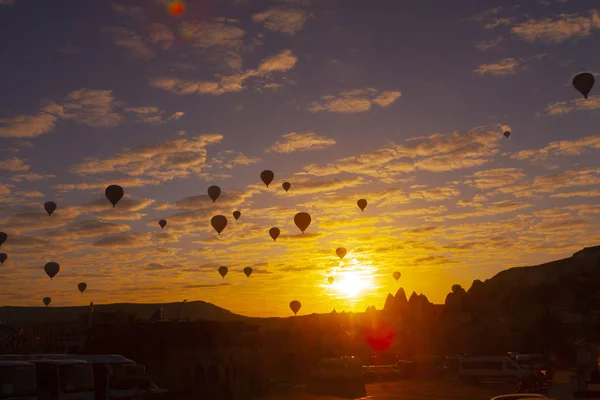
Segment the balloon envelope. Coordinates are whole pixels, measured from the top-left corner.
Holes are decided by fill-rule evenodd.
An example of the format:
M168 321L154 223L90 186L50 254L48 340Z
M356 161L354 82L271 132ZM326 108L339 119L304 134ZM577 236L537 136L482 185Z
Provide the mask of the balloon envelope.
M87 284L83 282L82 282L77 285L77 286L80 292L83 294L87 287Z
M208 187L208 193L209 197L214 201L212 202L216 202L221 193L221 189L217 186L213 186L215 185Z
M575 89L579 91L583 95L586 100L589 93L593 87L595 82L594 76L590 73L583 73L576 75L573 79L572 83Z
M211 222L212 227L216 230L219 235L224 230L227 225L227 219L225 216L221 215L217 215L212 217Z
M110 202L115 207L117 203L121 200L124 194L124 191L122 187L118 185L109 185L105 190L105 195Z
M331 285L334 281L334 278L330 276L329 278L328 276L328 281Z
M274 173L270 170L263 170L260 175L261 179L265 184L268 187L271 182L273 181L274 177Z
M45 265L44 269L46 273L51 279L57 275L57 274L60 270L60 266L58 263L54 262L49 262Z
M167 225L167 221L163 219L164 220L160 220L159 222L159 226L162 228L163 228Z
M43 303L46 307L47 306L51 303L51 298L49 297L44 297L43 299Z
M290 308L294 313L294 315L296 315L298 311L299 311L301 307L301 303L299 301L295 300L294 300L290 302Z
M4 232L0 232L0 246L4 243L5 243L8 237L8 235Z
M276 227L274 227L269 230L269 233L273 240L276 241L276 240L280 234L280 230Z
M241 212L239 211L234 211L233 213L233 217L236 219L234 220L238 220L241 216Z
M311 222L311 217L308 213L304 212L299 212L301 213L296 214L294 218L295 225L301 230L302 234L309 226Z
M0 253L0 264L2 264L6 261L8 257L6 253Z
M510 131L505 131L504 134L505 137L508 138L510 137L511 133Z
M336 249L336 253L340 259L343 259L347 253L347 250L345 248L341 247Z
M284 182L282 185L283 189L287 192L291 187L291 184L288 182Z
M364 199L359 199L357 202L358 207L359 207L363 212L367 205L367 201Z
M56 210L57 206L57 205L55 202L49 201L44 204L44 208L46 212L47 212L49 216Z
M218 268L218 271L219 273L222 277L223 278L227 275L228 271L228 268L224 266L222 266Z
M244 274L248 277L252 274L253 270L251 267L245 267L243 270Z
M401 273L397 271L396 270L393 274L393 278L394 277L397 282L401 276Z

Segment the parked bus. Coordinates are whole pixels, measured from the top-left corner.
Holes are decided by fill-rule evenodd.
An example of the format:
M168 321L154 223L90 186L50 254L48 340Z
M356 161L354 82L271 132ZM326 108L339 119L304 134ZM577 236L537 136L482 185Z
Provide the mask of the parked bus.
M37 380L37 394L39 400L94 400L95 395L94 386L94 377L91 364L85 361L65 359L58 360L44 359L30 360L35 367L35 372Z
M22 361L4 360L0 360L0 399L5 400L37 400L35 366L31 363Z

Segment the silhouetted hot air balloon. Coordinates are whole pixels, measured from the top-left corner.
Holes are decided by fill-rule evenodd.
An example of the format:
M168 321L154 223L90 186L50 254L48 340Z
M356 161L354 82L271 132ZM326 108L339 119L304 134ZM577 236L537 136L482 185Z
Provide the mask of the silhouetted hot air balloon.
M160 219L158 223L162 230L167 225L167 221L163 219L161 221Z
M345 248L341 247L336 249L336 253L340 259L343 259L347 253L347 250Z
M234 220L238 220L241 216L241 212L239 211L234 211L233 213L233 217L236 219Z
M55 202L49 201L44 204L44 208L50 217L55 210L56 210L57 206L57 205Z
M400 279L401 275L401 273L397 271L395 271L394 273L393 271L393 276L397 282Z
M51 298L49 297L44 297L43 299L43 303L46 307L50 305L51 301Z
M300 212L295 215L294 220L295 223L297 227L301 230L302 234L304 234L304 232L309 226L311 222L311 217L308 213L304 212Z
M0 246L5 243L8 238L8 235L4 232L0 232Z
M332 276L328 277L328 281L331 285L334 281L334 277L330 277Z
M116 205L122 198L124 194L124 191L122 187L118 185L109 185L105 190L105 195L109 201L110 201L114 208Z
M0 265L1 265L6 261L8 257L6 253L0 253Z
M253 270L251 267L245 267L243 270L244 274L248 277L252 274Z
M287 193L290 188L291 188L291 184L288 182L284 182L282 185L283 188Z
M218 268L218 271L219 273L222 277L223 278L227 275L228 271L228 268L224 266L222 266Z
M510 131L505 131L504 134L505 137L508 138L510 137L511 133Z
M270 170L265 170L261 172L260 177L261 179L265 184L268 187L271 182L273 181L274 177L274 173Z
M225 216L221 215L217 215L212 217L211 222L212 227L216 230L219 235L224 230L227 225L227 219Z
M217 186L213 186L215 185L208 187L208 193L209 197L213 200L213 204L217 200L221 193L221 189Z
M359 199L357 202L358 207L359 207L363 212L366 207L367 205L367 200L363 199Z
M57 274L60 270L60 266L58 263L54 262L49 262L45 265L44 269L46 273L51 279L57 275Z
M295 300L294 300L290 302L290 308L294 313L294 315L297 315L298 312L301 308L301 304L299 301Z
M594 86L595 80L594 76L590 73L580 73L573 78L572 84L576 90L580 92L586 100L588 98L588 94Z
M84 282L82 282L77 285L77 286L80 292L83 294L87 287L87 284Z
M274 227L269 230L269 234L272 238L275 242L276 240L280 234L280 232L279 228L275 227Z

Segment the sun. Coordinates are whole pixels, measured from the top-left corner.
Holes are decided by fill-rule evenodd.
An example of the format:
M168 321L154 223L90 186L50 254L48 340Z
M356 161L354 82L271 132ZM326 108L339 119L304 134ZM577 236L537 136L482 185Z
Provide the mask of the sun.
M346 296L351 298L355 298L365 291L372 288L372 279L370 274L360 273L357 271L343 271L336 276L335 281L332 285L333 289Z

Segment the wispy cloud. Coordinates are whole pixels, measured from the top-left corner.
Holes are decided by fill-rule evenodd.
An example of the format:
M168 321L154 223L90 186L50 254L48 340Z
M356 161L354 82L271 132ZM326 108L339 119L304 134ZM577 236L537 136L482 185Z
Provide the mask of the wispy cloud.
M124 27L106 27L101 30L105 33L112 35L114 44L127 49L127 52L130 57L148 60L156 57L156 53L143 38L131 29Z
M500 47L500 44L504 42L504 40L505 40L503 35L499 35L491 39L482 41L479 41L475 43L475 47L479 50L484 51L492 49L496 49Z
M336 113L357 113L369 111L374 103L383 108L389 106L402 96L400 91L385 91L381 92L374 88L368 88L342 92L337 95L330 95L324 96L319 100L313 102L308 105L308 110L313 113L321 111L326 111Z
M534 162L545 160L551 157L568 156L578 156L583 154L588 151L596 149L600 149L600 136L589 136L574 140L564 140L551 142L546 146L539 149L523 150L509 155L511 159L520 160L530 160Z
M513 58L505 58L493 63L479 65L473 72L479 75L506 76L515 75L519 71L527 68L527 64L532 61L544 58L547 54L541 54L527 58L521 58L517 59Z
M526 22L520 23L512 27L512 33L524 40L530 42L534 42L538 41L553 44L558 44L571 39L581 39L589 37L592 33L592 31L600 28L600 16L596 10L591 10L588 17L576 14L562 14L554 18L530 19Z
M266 152L287 153L302 151L322 150L337 143L334 139L320 136L313 132L298 133L293 132L281 135L283 140L275 142Z
M252 20L256 23L262 23L267 30L284 33L293 36L303 28L307 20L310 16L306 11L296 8L276 6L259 13L257 13L252 16Z
M600 110L600 97L591 97L587 99L580 98L572 100L559 102L547 105L545 109L546 114L552 116L561 116L566 115L573 112L580 111L596 111Z

